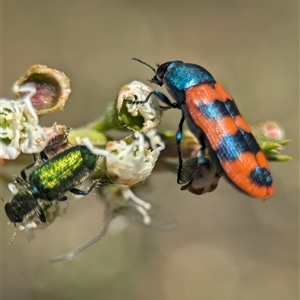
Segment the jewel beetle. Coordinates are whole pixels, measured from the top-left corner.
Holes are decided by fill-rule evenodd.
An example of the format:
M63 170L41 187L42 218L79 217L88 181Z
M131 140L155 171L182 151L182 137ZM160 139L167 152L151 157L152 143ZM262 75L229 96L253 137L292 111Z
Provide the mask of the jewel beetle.
M27 215L36 215L44 224L46 221L46 217L38 202L38 199L49 201L57 200L64 201L68 199L64 194L69 191L77 195L87 195L98 182L96 181L85 191L76 188L74 187L82 183L95 168L99 156L95 154L85 145L77 145L63 151L54 156L32 171L28 178L26 171L36 165L36 161L25 168L21 172L21 177L16 177L16 181L20 188L11 201L5 204L5 211L7 216L12 223L22 223L24 219Z
M265 156L251 132L250 128L241 115L232 97L214 78L207 70L198 65L177 60L164 63L158 66L157 71L148 64L138 59L134 58L133 59L148 66L154 71L155 75L150 81L160 86L164 85L169 93L176 102L172 102L163 93L157 90L150 93L144 101L145 102L154 94L162 103L166 104L168 108L176 108L182 110L182 115L176 136L179 156L179 165L177 182L180 182L182 163L180 148L180 142L182 138L182 129L185 119L190 130L197 138L201 146L201 151L208 149L209 155L217 167L219 173L224 176L237 188L250 196L264 200L272 196L274 192L273 180L269 170L268 162Z

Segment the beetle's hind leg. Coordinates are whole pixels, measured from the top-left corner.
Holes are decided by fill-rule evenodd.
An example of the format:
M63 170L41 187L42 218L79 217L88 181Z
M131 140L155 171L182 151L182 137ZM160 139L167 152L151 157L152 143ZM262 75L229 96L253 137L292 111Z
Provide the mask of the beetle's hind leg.
M86 191L75 188L73 188L69 191L72 193L76 195L81 195L83 196L88 195L99 182L99 180L94 181L93 183Z

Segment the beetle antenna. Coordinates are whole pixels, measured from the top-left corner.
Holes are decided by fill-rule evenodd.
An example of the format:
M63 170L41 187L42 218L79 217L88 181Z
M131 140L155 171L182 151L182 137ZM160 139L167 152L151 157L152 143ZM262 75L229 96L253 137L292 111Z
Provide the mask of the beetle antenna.
M132 60L134 60L149 67L149 68L153 70L154 73L156 73L156 71L152 66L141 60L137 58L132 58Z
M16 223L14 223L14 227L15 229L13 234L9 243L9 245L12 245L15 239L17 232L17 228Z

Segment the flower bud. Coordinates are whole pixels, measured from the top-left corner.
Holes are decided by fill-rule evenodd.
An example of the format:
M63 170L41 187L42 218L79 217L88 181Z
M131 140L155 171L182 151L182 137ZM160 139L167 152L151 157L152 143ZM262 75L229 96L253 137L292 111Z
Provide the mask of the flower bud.
M285 139L285 134L283 128L277 123L273 121L263 121L255 123L251 126L251 130L257 141L260 147L264 152L268 160L276 161L280 162L287 161L291 160L291 157L284 154L282 154L283 148L284 145L289 144L291 140Z
M251 130L253 134L257 140L261 140L276 141L283 140L285 136L285 133L282 127L277 123L273 121L260 121L262 122L253 123L255 124L251 125Z

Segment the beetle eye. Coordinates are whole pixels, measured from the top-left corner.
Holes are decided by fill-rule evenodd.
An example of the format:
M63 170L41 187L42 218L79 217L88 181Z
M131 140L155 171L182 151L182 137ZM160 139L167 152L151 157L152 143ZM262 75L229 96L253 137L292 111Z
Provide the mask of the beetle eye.
M158 70L156 74L157 80L158 78L161 82L163 80L164 74L161 70Z
M157 72L156 74L156 78L161 81L162 81L162 76L161 72Z

